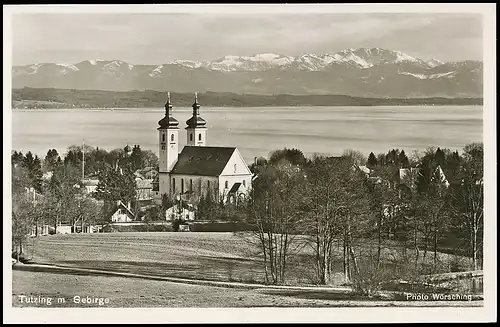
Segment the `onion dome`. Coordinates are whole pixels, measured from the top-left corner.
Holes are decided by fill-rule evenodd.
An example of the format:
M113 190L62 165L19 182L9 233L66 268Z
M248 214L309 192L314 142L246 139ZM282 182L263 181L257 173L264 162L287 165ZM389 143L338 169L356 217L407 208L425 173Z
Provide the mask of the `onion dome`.
M193 128L204 128L206 124L206 122L201 116L200 118L199 110L200 106L198 102L197 95L197 93L195 93L195 101L192 106L193 110L192 117L188 120L186 122L187 126L186 129Z
M165 105L165 117L161 119L158 123L160 127L158 129L178 128L179 123L172 115L172 107L170 99L170 93L167 94L168 98L167 102Z

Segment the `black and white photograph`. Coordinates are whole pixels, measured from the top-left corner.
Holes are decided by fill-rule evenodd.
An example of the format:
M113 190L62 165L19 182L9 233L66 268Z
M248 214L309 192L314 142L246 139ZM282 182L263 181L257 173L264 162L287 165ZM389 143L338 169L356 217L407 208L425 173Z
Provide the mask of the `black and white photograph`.
M4 6L4 304L9 321L56 322L60 321L131 322L386 322L496 321L496 67L495 4L217 5L74 5Z

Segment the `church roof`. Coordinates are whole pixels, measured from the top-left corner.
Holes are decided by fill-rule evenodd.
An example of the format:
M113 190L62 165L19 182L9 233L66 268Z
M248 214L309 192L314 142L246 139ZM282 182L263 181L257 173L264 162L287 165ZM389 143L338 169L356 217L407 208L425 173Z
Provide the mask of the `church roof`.
M165 117L161 119L158 123L159 125L158 129L173 129L178 128L179 123L176 119L171 116L165 116Z
M175 174L198 175L203 176L219 176L222 172L236 149L235 147L218 147L196 146L185 146L179 155L178 160L170 173Z
M191 118L186 121L187 126L186 129L191 128L197 128L195 127L201 128L205 127L206 123L206 121L201 117L197 115L193 115Z

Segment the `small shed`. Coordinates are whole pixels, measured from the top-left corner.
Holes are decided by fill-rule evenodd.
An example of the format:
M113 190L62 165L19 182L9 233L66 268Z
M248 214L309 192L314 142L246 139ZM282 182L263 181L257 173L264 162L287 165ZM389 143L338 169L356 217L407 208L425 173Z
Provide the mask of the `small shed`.
M128 206L123 203L122 201L118 201L116 211L112 214L111 219L112 222L128 222L133 221L135 220L135 216L130 207L130 203L129 201Z
M166 220L168 221L172 221L176 219L179 219L183 221L194 221L195 219L195 209L193 206L184 202L181 204L178 203L176 204L166 210Z

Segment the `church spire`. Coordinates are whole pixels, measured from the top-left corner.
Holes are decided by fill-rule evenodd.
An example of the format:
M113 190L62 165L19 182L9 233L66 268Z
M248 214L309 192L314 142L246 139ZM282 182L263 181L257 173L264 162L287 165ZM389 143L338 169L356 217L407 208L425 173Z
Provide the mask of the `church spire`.
M172 110L172 106L170 96L170 92L167 92L167 101L165 105L165 117L158 122L159 126L160 125L159 129L177 128L179 127L177 127L179 123L174 117L173 119Z
M200 105L198 101L198 94L196 91L194 102L192 106L193 110L191 118L186 121L187 127L186 126L187 134L187 146L204 146L206 143L206 122L200 115L199 111Z
M167 92L167 103L165 105L165 116L172 116L172 106L170 98L170 92Z
M200 106L198 102L198 92L195 92L195 100L192 106L193 110L193 116L199 116L199 110Z
M206 121L201 117L199 111L200 105L198 101L198 92L195 92L195 98L194 102L192 106L193 110L192 113L192 117L188 120L186 121L187 127L187 129L192 128L198 128L203 127L206 125Z

